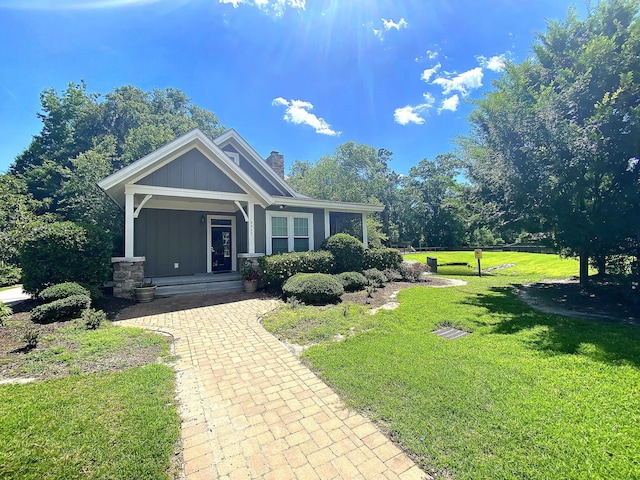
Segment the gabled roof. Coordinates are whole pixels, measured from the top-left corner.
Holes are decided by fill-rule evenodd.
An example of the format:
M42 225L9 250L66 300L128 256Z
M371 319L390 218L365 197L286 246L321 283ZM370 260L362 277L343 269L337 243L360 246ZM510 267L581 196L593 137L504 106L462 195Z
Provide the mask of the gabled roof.
M232 180L238 184L243 190L257 198L260 203L266 206L272 203L269 194L245 173L213 142L199 129L194 129L179 137L160 148L105 178L98 182L98 186L102 189L115 201L122 206L124 202L124 193L125 185L135 183L194 148L198 150Z
M243 138L239 133L232 128L226 131L213 141L219 146L230 143L236 148L240 149L247 160L275 187L279 190L288 193L294 197L301 196L296 192L286 183Z
M233 129L227 131L213 141L208 138L200 129L194 129L179 137L153 152L99 181L97 185L122 207L125 201L125 187L136 183L191 150L196 149L200 152L251 197L265 208L271 205L288 205L293 207L322 208L347 212L379 212L384 209L384 205L377 205L317 200L298 193L274 172L251 146ZM292 196L275 196L268 193L233 161L227 155L221 148L227 144L232 144L277 190ZM190 193L201 195L201 191L194 191ZM136 188L143 189L143 185Z

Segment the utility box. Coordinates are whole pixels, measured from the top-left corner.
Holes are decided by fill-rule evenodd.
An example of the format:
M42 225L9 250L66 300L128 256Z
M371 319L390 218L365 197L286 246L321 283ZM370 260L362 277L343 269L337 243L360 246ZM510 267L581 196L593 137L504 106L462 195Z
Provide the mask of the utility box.
M426 262L426 263L429 268L431 273L437 273L437 258L435 257L427 257Z

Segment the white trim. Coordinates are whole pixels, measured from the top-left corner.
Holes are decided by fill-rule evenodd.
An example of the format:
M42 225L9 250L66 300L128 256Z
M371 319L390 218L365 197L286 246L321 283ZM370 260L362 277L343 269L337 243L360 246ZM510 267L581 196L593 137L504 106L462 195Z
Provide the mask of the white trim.
M147 194L144 199L143 199L135 210L134 213L134 218L138 218L139 216L139 214L144 205L151 199L153 195L149 194Z
M237 257L236 222L235 216L211 215L207 215L207 273L212 273L211 262L211 229L215 224L214 220L231 220L231 231L232 243L231 247L232 271L237 271Z
M190 211L210 212L233 213L237 212L237 208L233 203L221 202L212 203L212 201L188 199L161 199L154 197L144 208L150 210L150 209Z
M240 203L240 202L236 200L234 203L240 210L245 220L245 222L248 222L249 220L248 216L244 209Z
M125 186L125 194L137 194L152 195L183 198L192 198L212 200L233 201L243 201L258 200L250 195L244 194L203 190L189 189L170 187L163 187L133 184L129 184Z
M326 208L324 211L324 238L326 239L330 237L330 211Z
M255 254L255 205L253 202L249 202L247 206L248 212L247 232L248 244L248 254Z
M384 211L384 205L378 205L354 203L340 202L313 199L309 198L291 198L287 197L273 196L272 199L272 204L277 206L281 205L293 207L300 207L320 209L328 209L334 212L369 213Z
M127 193L125 196L125 257L134 257L134 193Z
M239 153L226 151L223 150L226 154L235 164L239 166L240 164L240 157Z
M294 242L295 238L294 233L294 218L308 218L308 227L309 251L314 250L314 242L313 213L295 212L271 211L266 211L266 253L269 255L273 253L272 248L272 223L271 219L274 217L286 217L287 219L288 251L294 252Z
M220 146L233 139L237 145L235 145L245 150L247 160L260 170L263 174L267 173L267 179L275 186L283 189L294 197L300 196L299 194L268 166L266 162L253 148L250 144L246 142L242 136L232 128L228 130L214 140L214 143Z

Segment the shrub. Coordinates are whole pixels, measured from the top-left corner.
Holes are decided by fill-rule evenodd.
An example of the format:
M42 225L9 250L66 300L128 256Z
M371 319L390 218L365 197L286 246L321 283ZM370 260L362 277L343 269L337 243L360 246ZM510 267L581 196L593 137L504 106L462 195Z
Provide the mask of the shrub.
M350 292L358 291L363 290L368 283L367 278L359 272L343 272L336 276L343 286L345 291Z
M22 340L26 343L26 348L32 349L36 347L39 339L39 333L36 329L30 328L24 332L22 336Z
M400 274L403 280L414 283L423 280L423 274L429 272L429 267L421 263L417 262L403 262L400 266Z
M54 322L59 320L75 318L79 317L82 312L90 306L91 300L89 296L85 295L72 295L72 296L54 301L34 308L30 314L31 320L35 323L47 323Z
M277 289L281 288L285 281L289 278L298 273L328 273L332 271L334 267L334 259L331 253L326 251L308 251L306 252L294 252L265 256L258 259L259 265L262 272L263 281L266 286Z
M332 253L335 260L335 265L334 272L337 273L352 271L361 271L364 264L364 245L359 240L352 236L344 233L338 233L324 240L321 246L321 250L326 250Z
M40 292L37 298L45 303L49 303L58 300L74 295L81 295L90 296L90 292L79 284L72 282L67 282L55 285L46 288Z
M20 282L22 274L20 267L14 265L8 264L0 265L0 287L16 285Z
M322 273L299 273L288 279L283 286L283 292L286 297L295 297L300 301L306 304L321 305L332 303L337 303L344 292L344 288L338 279L331 275Z
M402 262L402 256L397 249L389 248L376 248L374 249L369 249L365 251L365 257L364 264L365 268L375 268L381 271L388 269L392 269L397 270Z
M375 287L382 287L387 281L387 277L379 270L375 268L371 268L364 271L363 273L367 280L369 284Z
M102 323L108 319L105 312L101 310L95 310L90 308L85 310L82 314L82 319L84 323L87 330L93 330L99 328Z
M382 272L385 276L387 278L387 282L392 282L399 278L400 276L399 269L393 269L387 268L382 271Z
M0 326L3 326L5 322L5 319L11 315L13 313L11 308L3 303L4 302L0 302Z
M48 286L66 282L75 282L88 285L101 286L108 274L110 267L110 257L112 245L111 238L101 230L94 226L77 224L72 222L58 222L49 224L41 224L35 227L23 244L20 250L20 255L23 272L23 289L29 293L36 294Z

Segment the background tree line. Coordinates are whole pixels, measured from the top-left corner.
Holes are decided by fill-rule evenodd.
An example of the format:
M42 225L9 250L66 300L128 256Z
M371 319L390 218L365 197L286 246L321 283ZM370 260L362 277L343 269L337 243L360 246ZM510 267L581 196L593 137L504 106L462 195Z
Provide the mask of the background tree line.
M405 176L392 171L393 153L383 148L348 142L314 162L294 161L287 181L299 192L319 199L383 203L387 208L368 223L369 237L374 244L444 246L482 245L515 242L535 238L554 246L564 254L581 256L581 279L586 282L589 261L603 274L607 268L629 272L640 249L640 31L638 0L604 0L582 20L572 11L564 22L550 21L546 32L538 34L531 57L520 64L510 63L502 76L476 105L470 117L471 133L458 139L458 151L419 161ZM8 173L0 176L0 262L6 266L18 264L17 249L34 222L68 220L97 225L116 238L122 235L122 212L95 186L95 182L197 126L213 139L224 130L214 113L195 106L180 89L145 91L132 86L120 87L103 96L87 92L85 84L70 84L65 91L44 90L41 95L42 130L15 160Z

